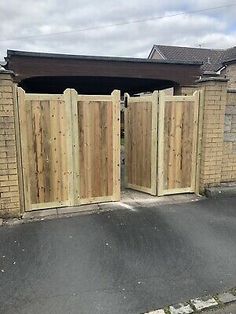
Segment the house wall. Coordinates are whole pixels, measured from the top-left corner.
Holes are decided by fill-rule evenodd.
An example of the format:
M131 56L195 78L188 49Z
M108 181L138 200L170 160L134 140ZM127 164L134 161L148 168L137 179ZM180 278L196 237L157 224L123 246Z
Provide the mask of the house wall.
M224 73L229 80L227 86L228 84L228 88L235 88L236 90L236 63L234 64L228 64L224 71L224 72L221 73L221 75L224 75Z
M163 60L164 59L162 55L157 51L155 50L153 53L153 54L150 59L156 59L161 60L159 59Z
M14 103L15 99L14 92L14 86L11 74L2 72L0 72L0 217L19 216L20 212L20 201L19 188L18 169L16 151L16 142L15 121L16 115Z
M236 181L236 90L227 90L227 100L225 114L224 131L223 154L222 165L221 182L227 182Z

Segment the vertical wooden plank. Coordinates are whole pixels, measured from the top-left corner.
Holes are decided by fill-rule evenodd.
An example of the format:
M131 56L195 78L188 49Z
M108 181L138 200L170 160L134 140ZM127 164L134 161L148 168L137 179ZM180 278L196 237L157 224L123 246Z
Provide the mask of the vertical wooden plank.
M74 202L73 200L74 205L78 205L79 204L80 194L80 171L79 156L80 152L79 147L80 136L79 129L78 105L78 95L76 90L72 89L70 90L71 100L71 110L72 120L71 118L72 124L71 126L72 130L71 134L72 138L72 146L73 152L72 150L73 164L73 196Z
M157 140L157 125L158 105L158 91L154 91L153 95L152 96L152 109L151 113L152 117L152 131L151 152L151 194L153 195L157 195Z
M70 89L66 89L63 94L65 103L66 118L67 142L67 153L68 159L67 157L68 167L68 204L72 206L74 205L74 191L73 184L74 186L73 167L73 148L72 150L73 145L72 136L72 110L71 91Z
M114 90L111 95L112 96L113 116L113 129L112 127L113 133L113 193L114 201L119 201L120 199L120 91L116 90Z
M80 199L85 197L86 195L86 180L85 182L86 176L86 169L87 169L86 165L85 154L86 141L86 137L85 122L84 124L85 118L84 109L84 105L82 101L77 101L78 107L78 118L79 138L79 153L78 157L79 161L79 175L80 173L79 180L79 191Z
M61 153L60 151L61 157L61 201L65 201L64 202L68 200L68 188L67 161L67 144L66 123L67 125L65 110L65 103L63 100L59 100L61 101L58 101L58 105L60 108L60 114L59 118L60 122L59 135L59 144L61 148Z
M113 118L114 110L112 102L111 103L107 103L106 108L107 112L106 119L106 131L103 132L105 133L107 138L106 145L106 161L107 159L106 166L106 173L105 171L108 186L107 187L107 195L113 195L114 188L113 185L113 170L114 166L113 153L113 136L112 132L113 126ZM103 181L106 181L105 177Z
M182 125L183 113L184 107L183 109L184 103L182 102L177 102L172 104L175 108L175 134L174 141L175 151L173 163L174 163L174 174L173 172L174 178L174 184L173 188L181 188L182 186L182 174L183 174L181 162L182 162L182 151L183 147L182 134Z
M27 135L26 128L27 122L26 118L25 101L25 93L23 89L21 88L17 88L18 99L19 113L20 127L19 127L21 143L22 153L22 161L23 177L24 195L25 209L26 211L31 209L30 191L29 178L29 167L27 149L28 145L27 140Z
M90 200L92 197L92 162L91 158L92 148L91 138L92 128L94 117L94 111L91 100L87 103L88 104L84 103L84 113L85 113L84 117L85 121L84 120L85 128L86 139L85 146L85 154L86 166L86 170L87 176L86 174L87 198Z
M35 116L32 109L33 105L38 105L38 101L25 100L25 108L26 124L25 124L27 136L27 148L28 164L30 176L29 178L30 190L30 195L31 205L35 203L39 202L39 188L38 171L37 167L38 167L37 153L36 134L36 121Z
M49 159L50 167L51 171L50 178L50 182L52 198L54 201L58 201L58 165L58 159L57 161L59 148L57 145L57 135L58 117L57 110L54 102L49 101L48 99L48 103L50 110L50 133L48 133L48 136L50 140L50 147L51 153Z
M200 188L200 165L201 161L202 143L202 136L203 122L204 114L203 116L204 110L204 102L205 104L204 97L204 92L202 89L200 92L199 90L198 108L199 108L198 123L197 142L197 149L196 168L196 174L195 189L195 193L198 194L200 193L199 186Z
M43 128L43 139L44 152L43 150L44 158L44 165L45 185L45 202L49 202L53 199L51 181L52 173L53 171L51 161L51 157L52 153L54 156L55 152L51 152L51 121L50 106L50 102L48 101L42 101L41 104L43 107L43 113L44 111L43 118L42 126Z
M124 133L124 144L125 154L124 152L125 158L125 171L124 184L126 188L128 184L129 172L129 155L128 151L130 148L131 143L129 141L129 134L130 130L129 121L129 97L130 97L128 93L125 93L124 96L124 100L126 97L127 107L126 109L125 107L124 118L124 128L125 132Z
M193 130L192 149L192 167L191 186L192 190L195 191L196 187L196 172L197 154L197 137L198 125L199 99L200 95L199 91L195 91L193 95L194 101L194 109L193 126Z
M57 124L55 130L54 139L56 147L56 175L57 173L56 180L56 184L57 194L56 201L60 202L61 201L63 200L62 193L63 195L63 186L62 167L62 157L63 147L60 146L61 142L61 130L63 127L63 122L61 118L62 114L62 109L58 100L51 100L50 102L51 104L52 102L55 107L55 115L57 122Z
M14 109L15 129L16 143L16 147L17 169L19 185L20 203L20 212L22 213L26 210L25 207L24 185L23 174L22 152L21 141L20 136L21 138L20 127L19 106L19 102L17 90L17 86L18 85L14 84L13 89L13 101Z
M176 143L175 139L176 133L176 113L177 109L174 103L170 101L166 101L165 104L165 108L166 108L165 112L164 125L166 123L166 119L170 120L169 121L169 126L170 124L169 132L167 135L164 131L164 153L166 145L168 148L168 155L163 154L163 159L165 164L167 162L168 179L167 181L166 179L166 175L164 171L164 181L163 183L164 189L173 189L175 185L175 162L176 158L175 147ZM166 180L167 184L165 186ZM164 130L165 129L165 125L164 126Z
M105 181L106 182L102 182L103 169L102 168L102 160L104 157L106 143L105 142L106 139L101 138L102 129L104 126L101 122L100 115L106 115L106 109L104 112L103 103L101 102L95 101L91 104L92 118L90 114L90 138L91 144L89 154L90 154L91 170L90 174L91 178L91 198L95 197L102 196L102 190L107 184L107 177Z
M194 105L192 101L186 101L182 102L183 111L182 120L183 125L182 132L182 143L181 148L182 152L182 156L181 165L182 163L181 172L181 183L180 187L191 187L192 164L192 148L193 126L193 117Z
M159 196L163 195L164 175L164 128L165 108L165 96L164 92L161 91L159 94L159 114L158 133L158 196Z

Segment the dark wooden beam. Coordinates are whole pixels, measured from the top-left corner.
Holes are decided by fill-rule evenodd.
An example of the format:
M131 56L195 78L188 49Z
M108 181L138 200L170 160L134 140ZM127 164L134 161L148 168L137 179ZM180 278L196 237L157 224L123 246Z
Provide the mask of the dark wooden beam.
M167 82L172 82L172 86L181 85L191 85L200 76L200 62L191 63L181 62L176 63L157 60L126 58L99 57L79 56L70 55L48 54L12 51L10 50L7 55L7 69L14 71L15 75L15 81L19 83L26 79L40 77L82 77L95 78L99 81L99 78L114 79L114 83L116 79L129 80L131 85L131 79L140 80L150 82L153 87L155 79L159 87L169 85ZM163 84L159 83L163 80Z

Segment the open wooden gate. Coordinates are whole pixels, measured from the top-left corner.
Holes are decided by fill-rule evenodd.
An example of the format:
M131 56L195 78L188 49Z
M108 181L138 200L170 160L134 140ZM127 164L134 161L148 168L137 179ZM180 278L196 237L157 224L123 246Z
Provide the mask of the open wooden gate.
M146 96L130 97L127 93L126 97L127 107L125 113L125 141L126 187L158 196L172 194L192 192L196 192L196 178L197 144L198 122L198 113L200 92L196 91L192 96L171 96L167 95L163 92L156 92Z
M130 188L151 194L156 196L157 172L157 116L158 96L158 92L154 92L153 94L135 97L131 97L127 94L125 94L127 107L125 111L125 175L126 187Z
M116 201L120 199L120 182L119 165L120 139L119 118L120 96L119 91L115 91L110 95L100 96L80 95L74 90L68 89L62 94L28 94L18 87L18 102L20 126L21 152L21 160L23 172L24 194L25 210L32 210L64 206L68 206L105 201Z

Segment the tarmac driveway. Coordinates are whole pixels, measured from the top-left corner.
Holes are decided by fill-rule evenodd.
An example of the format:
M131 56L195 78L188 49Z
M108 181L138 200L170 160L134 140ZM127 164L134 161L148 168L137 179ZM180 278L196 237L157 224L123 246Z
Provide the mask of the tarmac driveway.
M236 198L229 199L205 200L185 204L142 207L137 207L131 210L127 208L93 214L53 220L43 221L0 228L0 313L41 314L68 314L107 313L111 314L140 313L208 294L219 292L236 286Z

